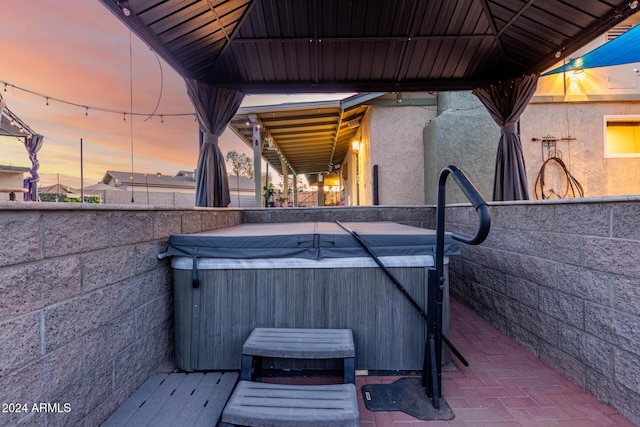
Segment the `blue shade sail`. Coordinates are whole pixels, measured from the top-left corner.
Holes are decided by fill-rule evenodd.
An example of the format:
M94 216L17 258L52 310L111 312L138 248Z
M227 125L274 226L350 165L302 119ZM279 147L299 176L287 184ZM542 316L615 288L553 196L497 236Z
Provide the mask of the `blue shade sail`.
M563 72L618 65L640 62L640 25L637 25L611 41L593 50L582 56L575 59L568 63L543 74L544 76Z

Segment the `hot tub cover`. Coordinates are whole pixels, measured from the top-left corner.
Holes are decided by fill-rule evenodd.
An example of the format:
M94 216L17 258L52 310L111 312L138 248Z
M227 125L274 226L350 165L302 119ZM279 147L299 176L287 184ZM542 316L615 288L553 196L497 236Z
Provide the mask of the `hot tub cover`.
M358 257L369 257L367 253L350 234L335 223L325 222L305 222L301 223L276 223L244 224L199 233L171 235L169 239L169 250L161 256L184 256L200 258L231 258L242 259L265 258L301 258L312 259ZM390 222L351 222L343 224L358 234L377 256L428 255L435 256L436 231ZM445 234L445 255L456 255L460 253L459 245L449 234Z

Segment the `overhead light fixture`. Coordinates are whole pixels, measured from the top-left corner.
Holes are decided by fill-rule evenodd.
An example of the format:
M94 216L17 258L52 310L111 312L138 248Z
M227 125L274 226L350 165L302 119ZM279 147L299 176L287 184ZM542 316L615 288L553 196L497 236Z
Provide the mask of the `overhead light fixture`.
M125 5L121 4L121 2L118 2L117 4L121 9L121 10L126 17L127 15L127 17L131 15L131 10Z
M353 120L349 120L347 123L349 129L353 129L359 127L360 125L360 119L351 119Z

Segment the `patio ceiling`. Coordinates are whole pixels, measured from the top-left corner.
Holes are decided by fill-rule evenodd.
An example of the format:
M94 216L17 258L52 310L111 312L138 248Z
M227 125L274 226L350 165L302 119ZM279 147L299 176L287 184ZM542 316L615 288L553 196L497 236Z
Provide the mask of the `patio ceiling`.
M636 11L629 0L396 0L99 0L182 75L212 85L238 89L246 93L413 91L420 90L468 90L488 83L542 71Z
M249 147L253 146L253 120L257 121L266 137L265 145L262 151L262 156L282 175L282 159L289 164L288 168L298 174L313 174L327 172L341 164L357 133L362 118L367 110L367 102L382 97L384 93L359 94L342 100L300 103L291 103L278 105L254 107L241 107L228 125Z

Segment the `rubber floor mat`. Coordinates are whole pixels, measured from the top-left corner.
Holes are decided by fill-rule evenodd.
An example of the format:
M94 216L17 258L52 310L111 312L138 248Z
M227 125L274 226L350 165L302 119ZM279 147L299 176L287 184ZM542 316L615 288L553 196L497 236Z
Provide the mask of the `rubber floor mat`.
M402 378L390 384L368 384L363 386L362 390L365 406L372 411L401 411L416 418L423 420L450 420L455 417L450 407L443 397L439 399L440 409L433 408L432 399L427 397L425 391L421 384L421 378Z

